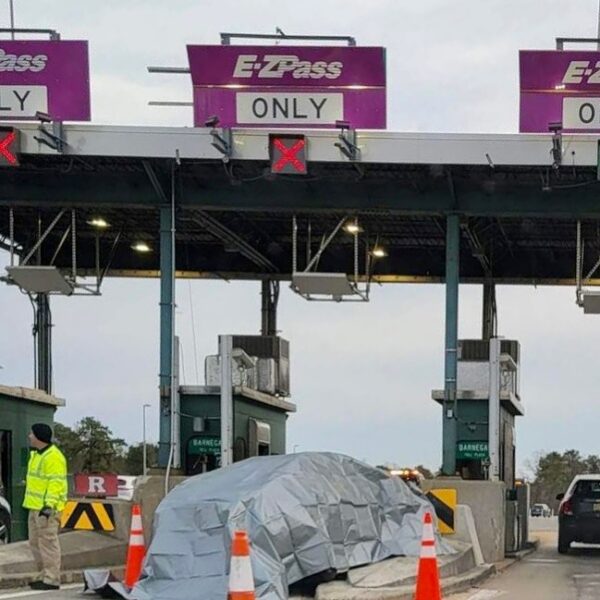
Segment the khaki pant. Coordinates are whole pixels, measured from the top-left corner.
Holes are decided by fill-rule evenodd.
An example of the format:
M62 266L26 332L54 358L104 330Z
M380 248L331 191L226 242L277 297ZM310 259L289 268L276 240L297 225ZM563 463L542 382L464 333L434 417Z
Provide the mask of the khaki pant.
M61 553L58 537L60 525L60 513L55 513L49 518L39 516L39 511L30 509L28 519L29 542L36 565L37 570L41 571L42 581L47 584L54 585L60 585Z

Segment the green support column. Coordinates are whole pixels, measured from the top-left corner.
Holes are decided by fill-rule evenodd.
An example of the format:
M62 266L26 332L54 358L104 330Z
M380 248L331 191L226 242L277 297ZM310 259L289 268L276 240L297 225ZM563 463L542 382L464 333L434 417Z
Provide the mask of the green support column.
M35 300L35 313L34 336L36 348L36 379L35 384L38 389L43 390L52 395L52 343L51 339L52 329L52 324L49 297L48 293L37 293Z
M159 377L160 393L159 451L159 467L166 467L169 457L171 434L171 387L173 379L173 335L174 313L174 240L173 213L172 206L161 206L160 211L160 373Z
M443 420L443 461L442 470L444 475L454 475L456 470L457 421L456 415L457 363L458 329L459 264L460 252L460 224L458 215L448 215L447 220L446 245L446 290L445 341L445 370Z

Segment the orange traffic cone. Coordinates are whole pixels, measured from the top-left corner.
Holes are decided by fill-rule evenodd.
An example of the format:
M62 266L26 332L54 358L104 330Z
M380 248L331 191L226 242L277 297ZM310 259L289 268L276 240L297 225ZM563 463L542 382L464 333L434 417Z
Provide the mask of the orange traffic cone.
M132 508L132 513L129 542L126 563L126 567L124 583L127 587L131 588L136 584L139 579L145 554L145 545L141 512L141 508L139 504L134 504Z
M232 543L232 549L230 573L229 579L228 600L255 600L255 590L254 581L250 557L250 547L247 534L243 531L235 531Z
M415 600L441 600L441 593L437 560L436 555L432 516L428 511L424 516L420 558L419 560L416 587Z

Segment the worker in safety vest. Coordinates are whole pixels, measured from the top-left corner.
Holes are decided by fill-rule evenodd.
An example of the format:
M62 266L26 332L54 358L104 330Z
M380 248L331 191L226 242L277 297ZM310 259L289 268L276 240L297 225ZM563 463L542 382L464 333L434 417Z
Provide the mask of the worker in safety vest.
M23 507L29 510L28 522L29 542L38 569L42 574L42 579L29 584L31 588L37 590L46 590L59 589L60 583L61 553L58 539L61 511L65 508L67 497L67 468L65 456L52 442L52 430L47 424L37 423L32 426L29 438L31 449L26 480L26 487Z

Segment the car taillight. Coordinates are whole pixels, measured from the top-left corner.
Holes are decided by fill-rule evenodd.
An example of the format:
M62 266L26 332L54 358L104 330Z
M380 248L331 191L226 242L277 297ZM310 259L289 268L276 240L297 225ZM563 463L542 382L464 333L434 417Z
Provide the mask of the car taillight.
M566 515L573 515L572 504L570 499L565 499L561 504L559 510L559 514Z

